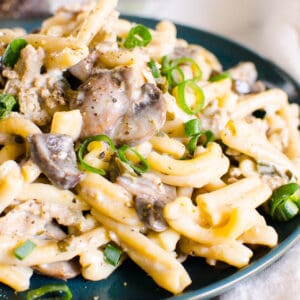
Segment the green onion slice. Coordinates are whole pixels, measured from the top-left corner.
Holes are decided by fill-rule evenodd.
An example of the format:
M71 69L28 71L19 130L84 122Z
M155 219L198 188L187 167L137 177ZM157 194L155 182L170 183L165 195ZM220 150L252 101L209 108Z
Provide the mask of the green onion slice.
M161 73L164 75L166 75L170 68L170 61L169 56L165 55L167 56L163 56L162 59L162 63L161 61L162 66L161 69Z
M181 57L183 58L176 59L171 62L170 67L172 69L178 67L183 64L190 64L190 65L192 69L194 74L193 78L194 80L198 80L201 79L202 75L202 72L198 64L192 59L188 57Z
M204 104L204 94L201 88L196 84L194 80L187 80L177 85L173 91L173 94L175 94L178 104L182 110L188 114L195 114L199 113L202 108ZM191 89L195 98L195 103L193 108L188 105L186 101L186 89Z
M127 145L122 145L121 148L118 149L118 154L121 160L122 161L126 163L139 175L148 171L149 170L149 166L148 162L139 152L132 148ZM140 163L137 165L134 164L127 159L126 154L127 151L131 151L132 152L140 159Z
M147 63L148 66L151 70L153 77L156 79L160 77L160 73L156 65L155 61L152 60Z
M300 197L298 193L300 186L296 183L289 183L284 185L283 185L273 191L272 195L268 202L269 212L272 218L279 221L287 221L291 219L296 216L299 212L300 202Z
M106 245L104 252L104 260L108 263L114 266L117 266L123 253L121 249L109 243L109 244Z
M198 141L199 138L201 134L196 135L192 136L192 137L189 142L187 146L187 150L189 151L190 155L194 155L194 153L196 149Z
M89 144L90 143L94 141L103 141L107 143L110 147L111 151L113 152L115 151L115 147L112 141L108 136L104 135L95 135L97 136L92 136L88 138L81 144L77 153L77 154L79 161L81 167L86 170L90 172L96 173L103 176L106 175L106 171L105 170L96 168L88 164L84 161L83 157Z
M168 71L166 77L167 75L167 80L169 85L170 91L172 88L185 80L185 76L183 71L182 70L179 66L176 66Z
M223 72L225 73L218 74L212 77L207 81L211 82L215 82L223 80L229 78L231 78L231 76L229 72Z
M208 130L204 132L205 138L206 139L203 143L203 146L206 147L208 143L213 141L214 139L214 135L212 131Z
M184 122L185 135L188 137L195 136L193 135L198 135L200 134L202 130L201 127L201 123L200 119L194 119L190 120L185 123Z
M21 38L17 38L10 42L5 51L3 57L3 61L4 65L8 66L12 68L14 67L14 66L17 62L20 56L21 50L28 44L26 40Z
M148 28L143 25L140 25L140 24L130 29L127 37L124 43L124 47L128 49L132 49L136 47L137 46L143 47L148 45L151 41L152 40L152 36Z
M50 285L45 285L39 288L32 290L27 293L26 300L34 300L40 298L49 293L58 293L62 294L60 298L62 300L71 300L72 298L72 293L68 286L65 284L48 284Z
M199 130L201 131L197 134L192 135L190 140L187 146L187 149L191 155L194 155L196 148L199 143L206 147L208 143L214 140L214 136L212 132L210 130L204 131ZM204 141L203 139L204 136ZM201 139L200 141L198 140ZM191 121L193 121L192 119Z
M14 250L14 254L17 259L21 260L25 259L35 248L36 246L37 245L32 242L33 241L27 240L18 247Z
M17 103L16 98L15 100L14 96L7 94L0 94L0 119L2 119L6 117L13 109Z

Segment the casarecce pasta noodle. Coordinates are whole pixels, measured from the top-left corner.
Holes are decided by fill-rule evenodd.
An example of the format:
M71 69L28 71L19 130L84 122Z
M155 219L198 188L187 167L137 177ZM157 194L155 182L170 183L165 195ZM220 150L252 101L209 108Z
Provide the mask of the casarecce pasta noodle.
M275 88L268 88L257 79L257 72L252 62L243 62L225 71L214 54L198 45L192 45L176 37L176 27L169 21L160 21L154 30L122 19L115 9L118 1L101 0L90 2L81 7L61 8L51 17L43 22L37 33L28 33L21 29L0 29L1 72L0 77L0 281L17 291L24 291L30 288L30 278L34 271L62 279L70 279L80 274L87 280L103 280L116 270L126 258L131 259L153 278L159 286L175 294L183 292L192 281L182 262L189 256L204 257L211 266L221 261L238 268L248 266L255 250L252 246L275 247L278 239L275 229L270 226L259 208L264 207L271 217L275 210L268 203L277 195L274 191L281 187L295 187L300 181L299 159L300 155L298 105L289 103L285 91ZM280 211L279 216L286 218L287 212Z

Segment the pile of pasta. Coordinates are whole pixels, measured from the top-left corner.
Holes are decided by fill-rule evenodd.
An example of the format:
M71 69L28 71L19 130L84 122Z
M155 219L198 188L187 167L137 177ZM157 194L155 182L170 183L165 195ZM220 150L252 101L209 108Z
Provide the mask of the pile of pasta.
M214 81L209 80L214 72L222 73L222 67L214 55L200 46L191 46L187 42L176 37L176 28L171 22L161 21L155 29L151 29L152 40L147 46L124 49L119 42L120 38L125 38L134 24L120 18L115 10L117 0L99 0L82 7L62 8L52 17L44 21L38 33L27 33L20 29L0 29L0 53L3 54L8 44L19 36L28 41L15 68L4 68L1 76L7 80L1 93L20 98L25 94L37 99L50 92L43 89L45 84L60 81L64 71L84 59L95 49L100 53L98 59L103 67L111 69L126 65L139 71L144 81L158 85L147 63L151 60L158 66L162 66L162 57L169 55L178 47L194 47L197 55L194 59L203 73L197 82L204 95L203 109L198 114L190 114L182 110L174 94L168 89L163 91L167 110L165 123L157 134L133 147L148 161L149 169L146 174L132 176L155 179L158 187L171 186L176 191L174 199L165 204L162 211L167 226L165 230L158 232L147 229L134 208L135 196L124 187L106 177L83 169L82 179L73 190L64 190L55 186L42 175L39 167L30 159L27 138L40 132L71 135L75 145L79 143L82 126L82 115L78 109L71 110L60 104L52 108L52 113L41 124L38 116L43 113L42 104L37 101L33 109L24 99L18 112L12 112L0 121L0 212L0 281L18 291L28 290L33 270L39 271L46 266L52 266L56 269L74 263L74 258L78 258L79 271L84 278L90 280L100 280L106 278L122 264L126 255L143 269L161 287L175 294L181 293L192 281L182 262L182 258L188 256L204 257L211 266L221 261L238 268L248 265L253 254L252 245L277 246L277 234L257 209L267 201L275 188L291 181L298 182L300 177L299 160L300 155L298 105L288 103L287 94L282 90L274 88L255 93L240 94L233 89L234 79L229 77ZM204 130L211 130L214 139L205 145L196 145L193 155L188 156L187 145L190 139L185 133L185 124L192 119L199 119ZM93 167L108 170L113 155L105 142L95 141L88 146L88 150L83 159ZM116 245L125 253L116 265L112 265L105 259L104 248L109 243ZM28 239L36 246L27 256L19 260L14 251ZM35 54L38 69L33 66L24 73L29 57L22 54L29 47ZM188 63L183 69L186 74L194 74ZM264 110L264 116L259 118L252 114L258 110ZM128 159L139 161L133 153L128 153ZM273 172L262 172L262 166L267 166Z

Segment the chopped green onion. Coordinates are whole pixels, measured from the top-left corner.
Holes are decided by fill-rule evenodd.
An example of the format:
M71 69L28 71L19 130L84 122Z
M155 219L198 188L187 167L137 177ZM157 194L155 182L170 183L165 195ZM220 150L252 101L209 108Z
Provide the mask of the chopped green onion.
M182 110L188 114L197 114L202 108L204 104L204 94L201 88L196 84L194 80L187 80L177 85L173 91L173 94L175 94L178 104ZM186 91L187 88L191 89L193 92L195 99L195 101L194 108L192 108L187 104L185 95Z
M188 138L189 137L200 134L202 130L201 129L201 123L200 119L194 119L190 120L185 123L184 124L185 134Z
M181 57L183 58L176 59L171 62L170 67L172 69L178 67L183 64L190 64L192 69L193 69L193 73L195 73L195 75L193 77L194 80L199 80L202 76L202 72L198 64L192 59L188 57Z
M190 155L194 155L194 153L196 149L198 141L199 138L201 134L196 135L192 136L192 137L189 142L187 146L187 150L189 151Z
M28 44L26 40L21 38L17 38L10 42L5 51L3 57L3 61L4 65L8 66L12 68L17 62L20 56L21 50Z
M128 49L132 49L136 47L137 46L143 47L148 45L151 42L152 38L151 34L148 28L143 25L137 25L130 30L126 39L124 43L124 47Z
M49 293L55 293L64 294L59 298L62 300L71 300L72 298L72 293L68 286L65 284L48 284L50 285L45 285L39 288L32 290L27 293L26 300L34 300L40 298Z
M117 247L116 247L111 244L107 244L104 251L104 258L106 262L114 266L117 266L119 262L123 252L122 251L122 250Z
M163 75L167 75L168 70L169 72L170 66L170 61L169 56L165 55L167 56L163 56L162 59L162 63L161 72Z
M15 100L14 96L7 94L0 94L0 119L2 119L6 117L13 109L17 103L16 98Z
M26 241L19 246L19 247L14 250L14 254L17 259L22 260L24 259L33 251L36 246L37 245L32 242L33 241L27 240Z
M96 168L88 164L84 161L83 157L88 146L92 141L103 141L107 143L110 147L111 151L113 152L115 151L115 147L112 141L108 136L104 135L95 135L97 136L92 136L88 138L81 144L77 153L79 161L80 164L82 168L90 172L96 173L103 176L106 174L105 170Z
M205 138L207 139L203 142L203 146L206 147L208 143L213 141L214 139L214 135L212 131L208 130L204 132Z
M211 82L215 82L223 80L229 78L231 78L231 76L229 72L223 72L225 73L221 73L216 75L212 77L207 81Z
M202 144L205 148L209 142L213 141L214 137L213 133L210 130L204 131L199 130L201 131L197 134L193 135L192 136L187 146L187 149L191 155L194 155L194 153L198 144ZM202 138L205 137L205 138L202 142ZM201 139L200 143L198 143L199 141L199 139Z
M118 149L118 154L121 160L122 161L126 163L139 175L148 171L149 167L148 161L142 156L139 152L132 148L127 145L122 145L121 148ZM130 151L134 153L140 160L140 161L139 165L136 165L131 162L127 159L126 154L127 151Z
M298 192L300 187L297 183L290 183L281 186L273 191L272 195L268 201L269 212L272 218L279 221L287 221L291 219L296 216L299 212L300 204L300 196Z
M151 70L153 77L156 79L160 77L160 73L156 65L155 61L151 60L152 61L149 61L147 65L148 65L148 66Z
M194 75L192 79L196 81L200 79L202 76L202 72L200 68L196 62L192 59L188 57L182 57L178 59L171 61L170 60L168 56L164 56L162 59L162 64L161 73L166 76L169 84L170 89L175 88L173 87L185 81L185 78L184 73L181 67L179 66L183 65L190 64L191 67ZM173 75L177 75L177 78Z
M184 72L182 70L179 66L177 66L171 69L167 72L167 80L169 85L169 89L172 90L172 88L185 80ZM174 76L175 73L178 76ZM176 79L179 78L179 80Z

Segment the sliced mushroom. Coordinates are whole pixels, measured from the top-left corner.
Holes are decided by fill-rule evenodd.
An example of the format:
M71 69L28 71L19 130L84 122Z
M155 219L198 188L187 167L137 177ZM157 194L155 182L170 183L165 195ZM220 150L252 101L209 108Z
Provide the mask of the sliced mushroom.
M163 217L163 208L166 204L162 201L159 201L156 197L149 195L145 194L141 194L135 197L135 208L141 220L147 227L148 228L154 231L159 232L163 231L167 228L167 224Z
M141 86L132 68L124 67L111 70L99 70L97 74L92 75L78 88L78 96L75 102L75 107L79 108L83 116L84 125L80 136L84 138L92 135L105 134L111 137L117 144L122 143L135 144L151 138L162 127L165 120L166 112L166 107L164 99L161 92L155 85L147 83Z
M29 141L31 154L31 160L38 165L41 170L55 186L64 189L69 189L75 187L80 181L82 174L77 168L75 152L73 148L73 142L71 137L63 134L35 134L29 137Z
M167 202L173 201L176 197L176 188L163 184L158 178L154 177L146 177L142 176L138 177L135 177L128 175L125 176L119 176L116 181L122 186L135 196L135 208L142 222L150 229L154 231L159 232L164 231L167 227L166 221L164 220L162 211Z
M261 81L256 81L257 79L258 74L256 68L256 66L251 62L243 62L228 70L228 71L231 75L234 81L233 82L233 88L237 93L241 94L256 93L265 90L265 86L263 82Z
M118 143L125 143L134 144L138 142L142 142L149 139L153 136L159 131L163 124L165 120L166 112L166 106L160 90L156 86L152 84L146 83L141 88L142 92L141 97L134 104L131 108L124 116L118 127L115 131L113 138Z
M82 81L83 81L87 80L90 75L91 75L92 71L95 61L97 58L97 53L96 51L92 51L87 57L76 64L70 68L69 69L68 71L75 77Z
M80 268L78 262L72 261L59 261L61 262L56 262L48 264L42 264L34 267L35 270L40 273L47 276L54 277L60 279L65 280L76 277L76 276L80 274Z

